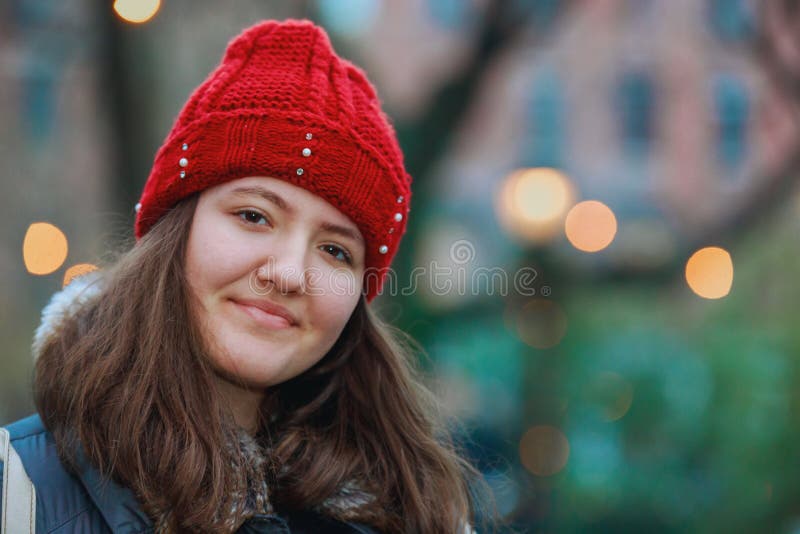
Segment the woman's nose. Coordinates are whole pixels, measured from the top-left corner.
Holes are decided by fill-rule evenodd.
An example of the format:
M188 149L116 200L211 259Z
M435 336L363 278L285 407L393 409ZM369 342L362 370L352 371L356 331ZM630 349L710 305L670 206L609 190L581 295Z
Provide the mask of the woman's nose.
M267 285L282 293L306 293L306 269L304 263L305 253L301 250L292 251L288 249L269 256L266 260L257 270L256 274L261 285Z

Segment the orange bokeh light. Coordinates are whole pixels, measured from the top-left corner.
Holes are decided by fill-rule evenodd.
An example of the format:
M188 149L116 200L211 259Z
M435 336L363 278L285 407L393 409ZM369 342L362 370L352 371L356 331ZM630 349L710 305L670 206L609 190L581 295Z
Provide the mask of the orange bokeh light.
M527 241L542 242L553 238L558 232L565 213L574 200L574 189L568 177L560 171L550 168L528 168L518 170L510 174L502 184L495 205L497 216L502 226L511 233Z
M686 281L693 292L704 298L711 299L718 299L728 295L732 286L733 278L733 266L730 254L724 249L717 247L706 247L694 253L687 262L685 272Z
M520 459L525 468L532 473L539 476L551 476L561 471L567 463L570 450L569 443L565 435L556 427L545 425L531 427L523 436L520 441L519 448Z
M518 313L516 317L516 330L519 338L529 346L539 349L547 349L558 345L566 333L567 327L567 318L562 308L553 300L535 298L526 303Z
M52 224L44 222L31 223L26 232L23 243L23 258L25 266L29 273L37 275L47 275L58 269L66 259L68 251L67 238L61 230Z
M613 212L608 206L598 201L590 200L577 203L567 214L565 224L566 235L572 245L579 250L586 252L597 252L606 248L613 240L617 231L617 221Z
M87 264L77 264L72 266L67 269L64 276L63 285L64 286L68 285L74 278L90 272L94 271L98 269L96 265L91 264Z
M160 0L115 0L113 7L114 10L121 19L127 22L139 24L149 21L158 11L161 3Z

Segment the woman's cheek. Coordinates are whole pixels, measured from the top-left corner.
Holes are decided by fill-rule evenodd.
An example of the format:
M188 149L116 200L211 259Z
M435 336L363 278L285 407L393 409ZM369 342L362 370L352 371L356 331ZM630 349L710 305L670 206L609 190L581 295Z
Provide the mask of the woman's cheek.
M325 269L312 273L314 275L309 278L309 285L313 287L316 294L321 295L336 301L341 305L349 306L349 302L356 302L361 290L361 279L352 268L338 267Z

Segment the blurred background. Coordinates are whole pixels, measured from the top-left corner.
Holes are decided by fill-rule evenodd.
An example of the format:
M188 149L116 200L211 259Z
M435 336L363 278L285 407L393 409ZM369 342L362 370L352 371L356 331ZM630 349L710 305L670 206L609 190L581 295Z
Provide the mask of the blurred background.
M338 52L366 69L397 129L415 188L408 232L395 262L396 282L375 304L383 316L415 337L425 350L424 365L448 412L463 422L458 437L491 486L509 532L800 532L800 363L800 291L797 247L800 225L798 105L800 101L800 2L795 0L245 0L116 0L0 0L0 276L0 425L32 413L30 344L43 306L71 277L102 263L109 250L131 239L134 208L157 150L185 99L220 59L228 39L262 18L310 18L326 27ZM408 283L418 268L441 275Z

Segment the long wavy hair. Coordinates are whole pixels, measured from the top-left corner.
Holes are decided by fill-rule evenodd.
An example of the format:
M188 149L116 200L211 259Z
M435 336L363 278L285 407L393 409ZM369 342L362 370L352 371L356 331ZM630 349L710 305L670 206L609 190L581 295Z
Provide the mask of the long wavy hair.
M42 350L36 364L34 387L35 403L46 427L53 435L61 458L69 470L77 470L79 450L106 475L132 489L150 516L167 513L174 531L220 532L225 519L219 511L230 509L232 496L246 484L244 460L226 446L235 430L215 388L214 373L190 305L191 297L185 273L185 250L198 195L192 195L173 208L136 244L103 270L103 290L63 324ZM468 520L474 525L477 494L474 488L485 488L477 471L460 455L435 399L423 385L415 360L416 346L405 334L379 320L362 296L338 341L316 365L291 380L267 390L260 411L260 435L268 437L270 500L278 510L311 510L353 480L376 498L349 512L347 519L368 524L383 532L460 533Z

